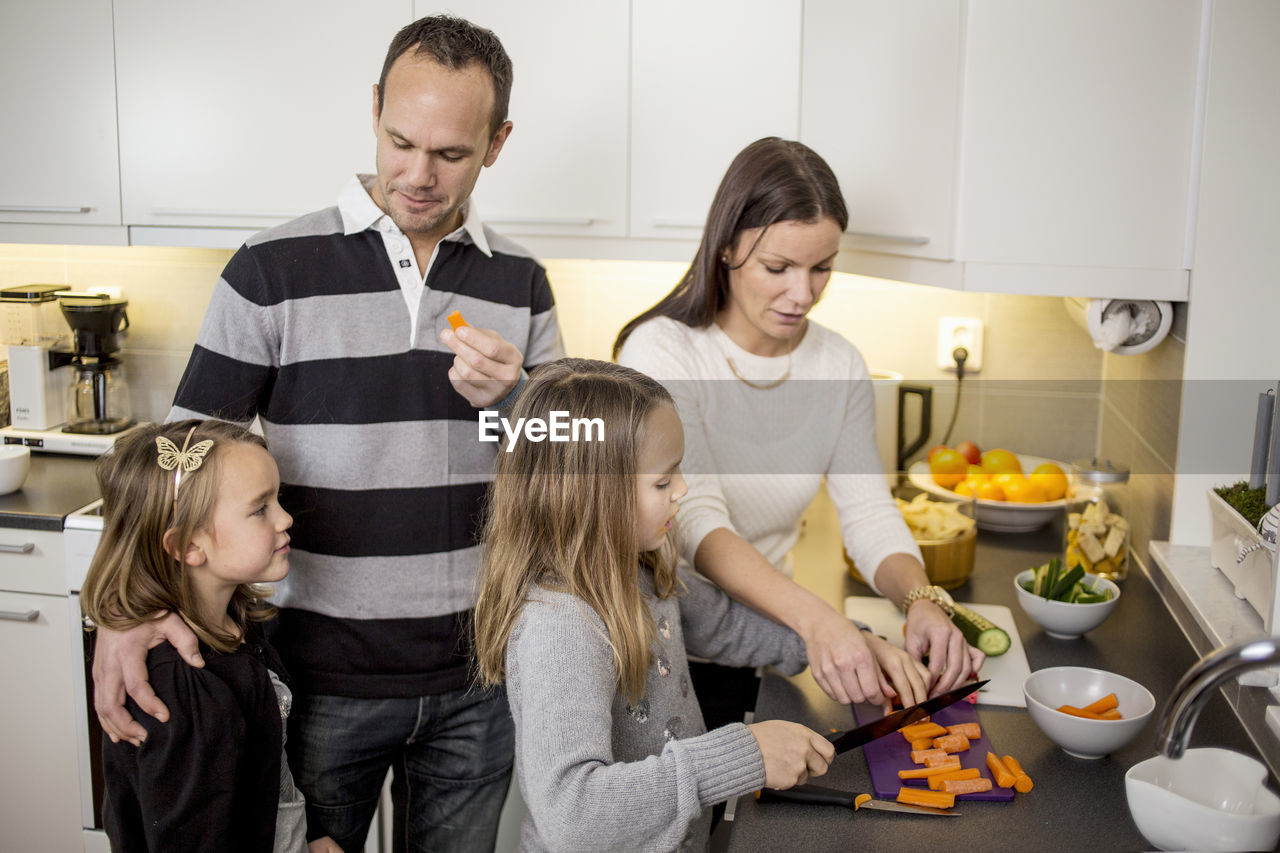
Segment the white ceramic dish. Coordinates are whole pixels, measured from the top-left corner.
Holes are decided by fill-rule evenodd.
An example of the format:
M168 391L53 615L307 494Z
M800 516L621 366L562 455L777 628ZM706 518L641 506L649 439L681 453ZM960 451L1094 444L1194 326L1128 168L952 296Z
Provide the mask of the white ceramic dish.
M1040 503L1018 503L980 499L975 501L977 508L977 524L980 529L996 532L1026 532L1037 529L1062 513L1066 503L1065 499ZM919 460L908 468L908 480L914 486L941 500L959 501L968 499L936 484L930 473L927 460ZM1029 474L1042 463L1051 462L1059 466L1068 477L1068 495L1074 482L1071 472L1071 465L1057 460L1021 454L1016 454L1025 474Z
M1280 798L1265 787L1267 768L1249 756L1221 748L1188 749L1180 760L1157 756L1132 766L1125 775L1125 789L1130 812L1142 836L1162 850L1231 851L1273 850L1280 837Z
M19 445L2 445L0 449L0 495L11 493L21 488L29 471L30 463L30 451L28 447Z
M1114 673L1090 668L1065 666L1042 669L1034 672L1024 681L1023 689L1028 711L1032 719L1045 735L1071 756L1088 759L1100 758L1126 745L1143 729L1155 707L1155 700L1151 692L1137 682ZM1110 693L1116 693L1121 720L1093 720L1074 716L1055 710L1062 705L1085 706Z
M1120 594L1119 586L1108 579L1086 573L1084 580L1085 585L1097 590L1105 588L1111 590L1113 596L1107 601L1089 604L1079 604L1054 601L1029 593L1023 588L1022 583L1034 575L1035 569L1028 569L1018 574L1014 580L1017 599L1023 611L1049 635L1059 639L1075 639L1102 624L1117 604Z

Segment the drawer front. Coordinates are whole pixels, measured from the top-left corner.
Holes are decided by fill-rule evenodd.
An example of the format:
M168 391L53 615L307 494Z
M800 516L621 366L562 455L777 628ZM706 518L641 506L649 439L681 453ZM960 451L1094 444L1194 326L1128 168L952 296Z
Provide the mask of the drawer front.
M0 590L58 595L67 595L62 538L62 532L42 531L4 527L0 527Z

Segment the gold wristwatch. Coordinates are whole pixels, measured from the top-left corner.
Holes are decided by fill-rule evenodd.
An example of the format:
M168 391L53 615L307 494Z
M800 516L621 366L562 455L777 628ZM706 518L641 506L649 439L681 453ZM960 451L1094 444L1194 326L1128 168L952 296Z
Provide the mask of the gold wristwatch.
M926 599L935 603L949 618L954 614L955 603L947 591L937 585L927 585L917 587L909 591L903 598L902 609L905 614L911 604L920 599Z

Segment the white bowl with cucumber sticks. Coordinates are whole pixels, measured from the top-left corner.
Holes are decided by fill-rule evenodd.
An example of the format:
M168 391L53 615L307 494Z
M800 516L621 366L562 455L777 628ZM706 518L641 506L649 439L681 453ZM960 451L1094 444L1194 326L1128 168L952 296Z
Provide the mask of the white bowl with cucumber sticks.
M1109 579L1086 573L1078 566L1068 570L1062 567L1061 561L1055 559L1044 565L1021 572L1013 579L1017 599L1024 612L1050 636L1060 639L1075 639L1101 625L1115 607L1120 596L1120 588Z

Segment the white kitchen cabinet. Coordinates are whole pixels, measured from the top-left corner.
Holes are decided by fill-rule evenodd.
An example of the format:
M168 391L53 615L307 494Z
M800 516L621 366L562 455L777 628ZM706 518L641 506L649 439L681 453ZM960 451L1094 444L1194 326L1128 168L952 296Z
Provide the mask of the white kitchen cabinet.
M509 114L514 130L495 164L482 174L473 193L481 218L506 235L625 237L627 232L627 174L629 56L625 48L629 35L629 3L625 0L557 0L535 4L517 0L457 0L448 5L448 11L495 31L513 61L514 76ZM415 3L414 17L440 12L439 3Z
M0 590L0 684L4 684L4 698L0 705L0 824L0 848L16 851L57 851L63 853L82 850L79 789L72 682L73 665L67 597ZM61 571L57 571L58 580L65 580Z
M800 60L802 0L701 0L695 4L678 0L644 0L633 4L631 35L631 216L629 233L632 238L699 239L714 192L734 155L752 141L770 134L795 139L799 129Z
M962 31L961 0L805 0L800 139L826 159L837 175L850 212L845 244L847 248L941 260L953 259L953 247Z
M39 3L5 2L0 31L0 115L4 115L4 130L0 139L0 222L72 225L119 225L121 221L117 152L111 0L43 0Z
M333 203L351 174L374 169L375 141L372 128L372 96L389 40L412 16L411 0L369 0L358 4L337 0L225 0L203 3L162 0L114 0L123 215L126 225L260 228Z

